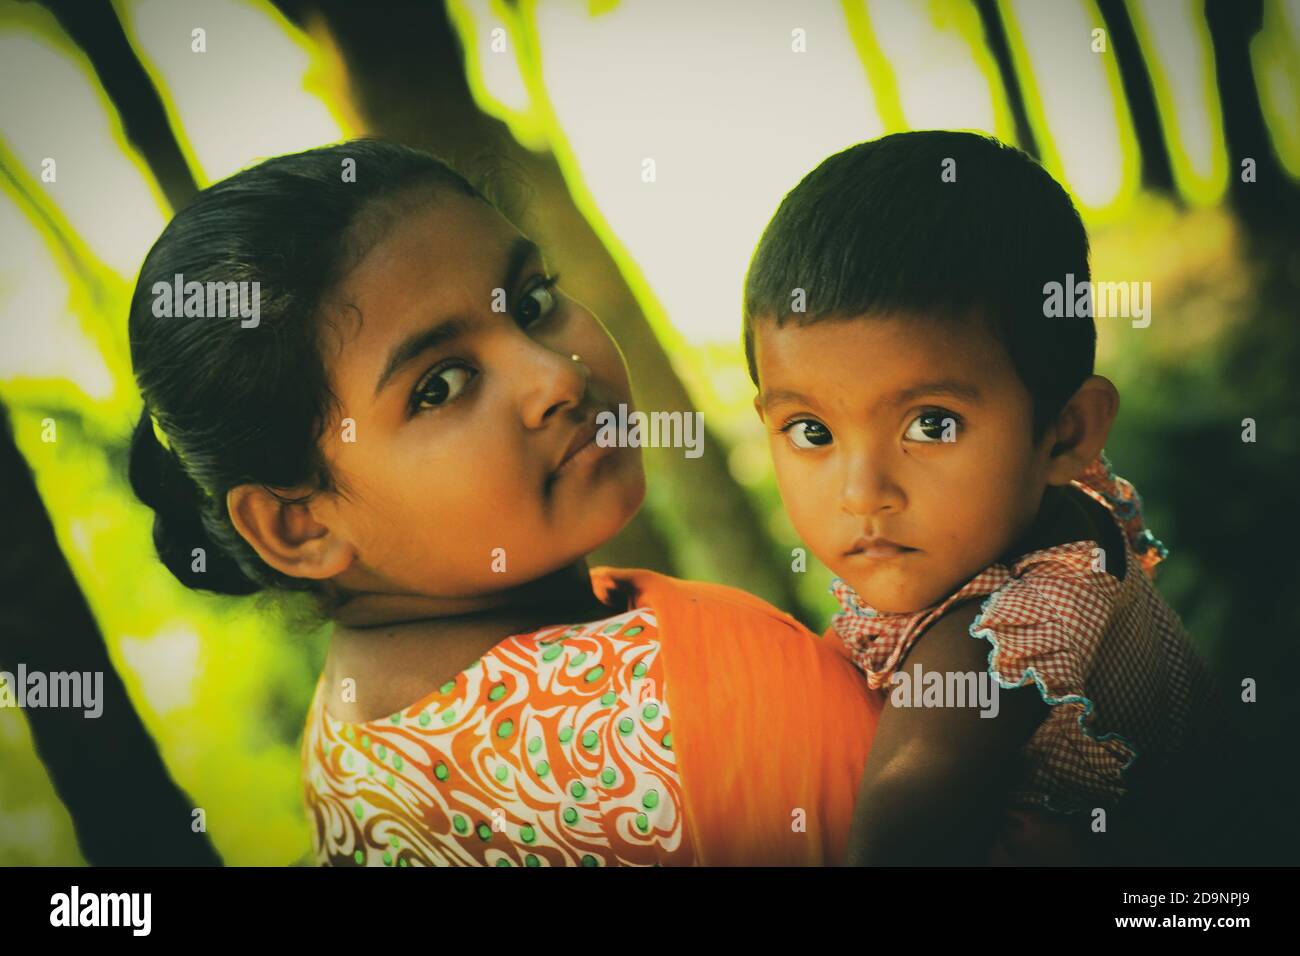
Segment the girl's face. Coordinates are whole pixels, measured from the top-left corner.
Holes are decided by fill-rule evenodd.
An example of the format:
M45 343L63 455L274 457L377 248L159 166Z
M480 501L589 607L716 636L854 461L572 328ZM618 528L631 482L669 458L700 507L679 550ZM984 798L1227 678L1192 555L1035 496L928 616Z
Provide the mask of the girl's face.
M1003 349L979 323L875 317L779 327L770 319L755 323L755 350L761 390L754 403L768 428L776 475L787 511L804 542L871 607L884 612L911 612L933 605L1003 555L1034 521L1047 483L1048 441L1031 442L1032 400ZM898 547L867 545L871 538L886 539Z
M638 449L595 446L596 413L632 401L627 373L618 347L592 313L556 289L538 249L485 202L443 190L410 207L383 240L370 249L330 297L323 353L340 409L321 442L342 492L328 496L326 524L356 553L351 566L334 580L342 589L451 598L477 598L525 583L572 564L617 533L633 516L645 497L644 473Z

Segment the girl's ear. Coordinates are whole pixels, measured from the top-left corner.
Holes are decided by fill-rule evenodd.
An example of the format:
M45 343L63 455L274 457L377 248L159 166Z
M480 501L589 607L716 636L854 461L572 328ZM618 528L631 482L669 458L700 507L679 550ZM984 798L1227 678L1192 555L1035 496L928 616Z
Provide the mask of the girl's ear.
M760 420L761 421L765 421L763 408L760 395L756 394L753 401L754 408Z
M352 565L355 553L349 542L317 520L307 502L292 503L281 500L264 485L244 484L230 489L227 494L227 508L234 527L266 564L288 576L317 580L332 578Z
M1051 444L1050 458L1047 464L1047 480L1050 485L1064 485L1077 478L1102 451L1119 408L1119 394L1113 383L1101 376L1093 375L1084 381L1062 410L1047 436Z

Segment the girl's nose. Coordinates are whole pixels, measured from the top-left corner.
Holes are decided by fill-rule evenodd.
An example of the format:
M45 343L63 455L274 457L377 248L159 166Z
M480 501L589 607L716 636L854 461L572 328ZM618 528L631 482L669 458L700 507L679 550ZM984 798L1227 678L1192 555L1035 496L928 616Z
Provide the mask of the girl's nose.
M561 354L543 346L535 346L528 367L519 371L524 388L520 412L527 428L539 428L545 425L556 412L579 406L586 395L589 371L579 355L568 353Z
M882 460L869 460L866 456L856 456L846 461L841 497L841 507L848 513L861 518L885 512L901 511L907 499Z

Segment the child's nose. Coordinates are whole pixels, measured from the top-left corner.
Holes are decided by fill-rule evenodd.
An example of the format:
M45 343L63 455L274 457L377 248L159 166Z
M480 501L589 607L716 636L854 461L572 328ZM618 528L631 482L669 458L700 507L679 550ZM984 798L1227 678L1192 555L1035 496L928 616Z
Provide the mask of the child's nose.
M856 516L868 516L884 512L901 510L906 500L904 495L884 461L859 455L847 458L841 496L841 506L847 512Z

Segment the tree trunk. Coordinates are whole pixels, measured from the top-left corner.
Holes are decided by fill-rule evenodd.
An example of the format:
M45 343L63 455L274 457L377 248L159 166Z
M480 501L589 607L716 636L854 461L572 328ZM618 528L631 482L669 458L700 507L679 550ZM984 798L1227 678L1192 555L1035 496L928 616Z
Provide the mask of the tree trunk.
M5 408L0 405L0 495L7 512L6 546L0 554L0 668L13 674L22 663L28 672L102 672L101 715L91 719L82 708L29 707L25 711L37 752L72 819L82 854L92 866L221 865L205 832L192 832L193 801L174 783L113 666L95 620L63 554L29 468L15 444Z
M277 6L301 27L322 16L348 64L356 102L373 134L430 150L451 162L472 179L496 173L520 179L528 195L519 210L507 209L542 247L610 330L629 362L633 386L640 407L660 411L694 411L689 396L611 256L574 203L556 161L550 154L535 154L520 146L502 123L479 110L470 92L458 39L444 11L436 4L385 4L381 16L374 8L338 0L278 0ZM678 452L649 449L645 457L651 492L650 502L627 531L592 556L595 561L642 566L663 572L708 578L748 590L793 613L800 610L796 589L757 509L729 471L725 451L716 434L708 431L705 443L713 452L688 461ZM673 547L684 535L708 543L707 547Z
M1141 180L1144 187L1176 196L1170 158L1161 123L1151 78L1129 14L1123 0L1096 0L1110 39L1110 47L1115 57L1135 131L1141 166Z

